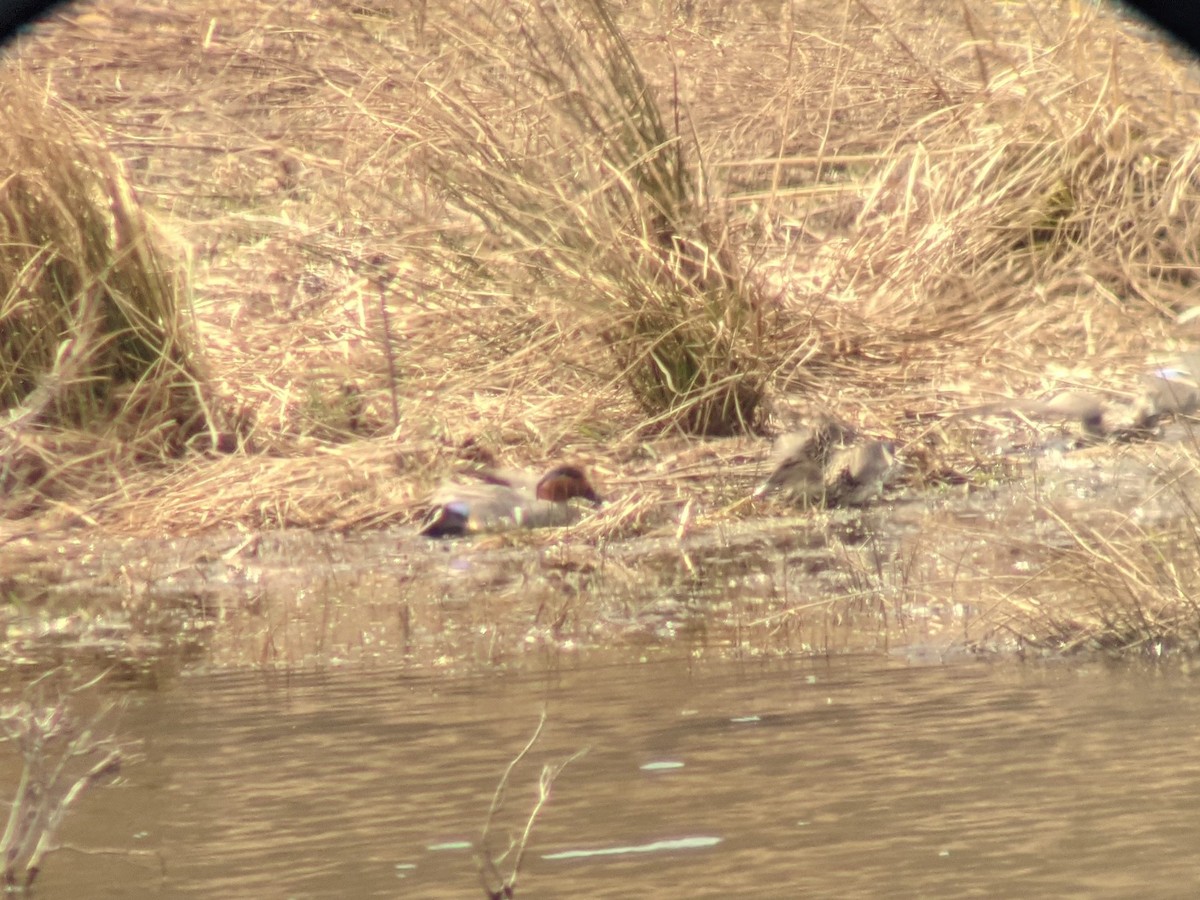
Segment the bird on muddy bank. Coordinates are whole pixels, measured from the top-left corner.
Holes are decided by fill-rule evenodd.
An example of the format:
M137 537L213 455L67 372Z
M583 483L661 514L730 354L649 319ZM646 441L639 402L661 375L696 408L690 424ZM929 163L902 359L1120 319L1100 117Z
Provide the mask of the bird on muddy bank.
M1135 408L1148 420L1156 422L1164 416L1189 417L1200 411L1200 351L1191 351L1181 354L1178 365L1156 367L1153 372L1143 378L1142 393L1135 402Z
M850 428L830 417L823 417L813 423L781 436L776 442L770 461L771 473L753 492L755 498L774 496L799 505L849 506L862 505L878 496L895 462L894 446L889 442L862 438Z
M453 537L484 532L566 525L579 519L580 509L571 501L579 499L598 506L603 502L581 467L574 465L556 465L539 478L526 473L483 469L446 482L435 491L429 500L430 510L423 523L419 533L432 538Z
M1093 391L1066 390L1038 399L1014 398L956 410L954 416L983 416L1008 415L1033 421L1063 426L1075 430L1084 444L1108 440L1131 440L1149 438L1165 415L1189 415L1200 405L1200 390L1172 370L1164 369L1144 378L1143 390L1131 398L1103 395Z

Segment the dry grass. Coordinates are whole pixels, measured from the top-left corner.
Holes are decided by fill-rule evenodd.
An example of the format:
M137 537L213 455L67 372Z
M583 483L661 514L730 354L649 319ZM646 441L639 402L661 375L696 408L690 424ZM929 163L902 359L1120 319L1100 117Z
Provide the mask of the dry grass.
M679 96L665 98L674 106L674 119L645 76L620 26L602 1L584 0L576 3L501 3L460 23L446 21L440 36L454 61L443 84L431 84L422 127L430 131L429 175L455 206L475 216L505 247L505 257L490 266L515 286L534 283L536 293L558 297L562 307L611 347L617 370L647 417L646 426L673 425L688 433L713 436L745 432L756 424L765 379L763 300L754 281L739 266L728 207L707 194L695 140L681 133Z
M9 53L0 72L7 93L40 84L91 124L169 236L162 252L187 262L213 391L237 416L242 451L229 459L186 458L163 469L134 466L121 445L40 433L63 451L42 470L42 486L71 459L85 458L91 477L57 487L59 517L137 533L283 524L349 528L413 517L423 491L455 464L468 438L515 464L539 466L561 455L596 465L618 495L640 488L605 527L613 537L673 522L689 495L713 510L749 481L755 444L681 438L756 423L786 426L793 406L829 408L869 430L899 438L930 471L969 464L978 455L962 433L930 445L919 414L1057 385L1104 383L1131 390L1146 359L1194 336L1174 320L1191 303L1198 241L1194 70L1129 24L1095 8L1074 17L1058 4L878 6L617 4L613 25L592 26L595 72L574 69L549 51L573 46L583 32L546 32L556 19L544 12L516 42L482 42L490 16L560 5L248 3L229 8L188 0L168 6L72 6ZM697 445L723 476L717 498L704 480L662 466ZM595 24L595 4L563 5Z
M1137 511L1110 510L1106 515L1079 515L1047 502L1038 506L1043 533L1054 533L1054 540L1013 542L1011 553L1030 562L1027 573L1009 588L998 578L983 586L985 595L1001 593L991 623L1026 647L1063 652L1103 650L1110 653L1154 658L1181 651L1192 654L1200 650L1200 511L1194 503L1198 472L1195 441L1188 454L1163 454L1155 466L1156 491L1176 504L1181 514L1165 521L1144 522ZM1145 501L1152 506L1159 499L1150 494Z
M210 423L194 347L194 330L180 280L155 246L155 238L119 165L82 117L53 100L29 80L4 93L3 116L12 124L0 146L0 171L7 173L0 187L0 404L6 411L0 443L0 488L24 506L32 495L61 492L66 483L85 484L96 471L97 446L123 444L127 455L141 460L180 455L186 442L205 431ZM76 441L66 430L88 433L90 440Z

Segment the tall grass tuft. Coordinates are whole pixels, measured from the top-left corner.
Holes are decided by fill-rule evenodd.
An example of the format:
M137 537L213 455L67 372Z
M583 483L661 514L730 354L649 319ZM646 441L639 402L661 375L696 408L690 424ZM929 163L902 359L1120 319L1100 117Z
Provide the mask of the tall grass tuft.
M30 428L53 427L84 431L130 443L141 456L157 457L177 454L187 441L208 425L188 310L181 297L181 279L163 261L152 232L118 163L81 118L27 80L11 77L0 97L0 115L6 123L0 142L0 406L7 437Z
M532 276L537 290L589 325L610 349L619 374L653 424L675 426L694 434L719 435L743 432L755 423L766 375L761 304L754 282L740 269L730 228L707 191L700 159L690 158L678 108L668 121L615 19L601 0L506 0L490 6L477 5L466 22L445 26L454 61L439 81L428 79L430 100L424 120L434 151L429 171L454 203L483 222L502 244L504 262L516 263L524 277Z
M918 139L907 129L896 134L859 213L852 277L871 311L908 339L960 340L989 321L1022 320L1015 327L1050 335L1062 327L1061 299L1097 293L1111 303L1142 304L1168 316L1190 306L1200 241L1200 206L1196 202L1199 147L1177 112L1178 98L1165 85L1150 88L1146 77L1158 64L1114 29L1102 27L1090 17L1063 23L1040 55L1013 52L1001 33L971 19L977 34L977 83L948 93L944 105L921 118Z

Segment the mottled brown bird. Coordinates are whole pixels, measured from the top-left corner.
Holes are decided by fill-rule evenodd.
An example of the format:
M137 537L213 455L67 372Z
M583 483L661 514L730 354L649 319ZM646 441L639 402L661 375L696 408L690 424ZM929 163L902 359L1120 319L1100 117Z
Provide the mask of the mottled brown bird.
M894 464L894 449L890 442L862 439L842 423L827 417L778 438L771 459L771 473L754 491L754 497L775 496L800 505L862 505L877 496Z

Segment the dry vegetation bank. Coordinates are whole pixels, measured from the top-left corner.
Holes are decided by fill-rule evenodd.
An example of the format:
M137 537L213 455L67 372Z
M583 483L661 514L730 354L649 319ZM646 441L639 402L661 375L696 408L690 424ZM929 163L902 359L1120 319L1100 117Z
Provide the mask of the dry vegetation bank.
M742 490L738 473L766 447L760 439L699 441L684 432L767 431L786 423L768 415L795 405L825 407L903 443L924 435L914 414L1074 383L1131 388L1148 357L1169 352L1191 336L1176 320L1194 301L1200 238L1196 69L1131 24L1090 6L1043 3L613 3L618 39L588 18L590 44L626 56L623 70L579 72L554 55L584 33L532 14L517 31L520 4L393 2L178 3L73 4L7 52L0 64L0 91L88 121L73 134L81 149L118 160L160 232L158 254L185 264L203 357L187 356L216 398L199 444L163 446L142 466L112 434L91 441L40 422L19 437L41 462L35 476L6 472L9 516L40 509L45 527L82 521L137 534L290 525L340 528L409 519L426 489L473 443L519 465L566 455L592 464L620 503L595 527L617 536L654 521L654 508L719 472L720 502ZM635 74L650 84L655 106L621 105L638 91L604 93ZM949 444L921 458L934 470L963 449ZM681 404L653 407L683 381L696 387ZM659 355L666 334L676 341L674 369ZM199 452L215 440L238 448L231 456Z

